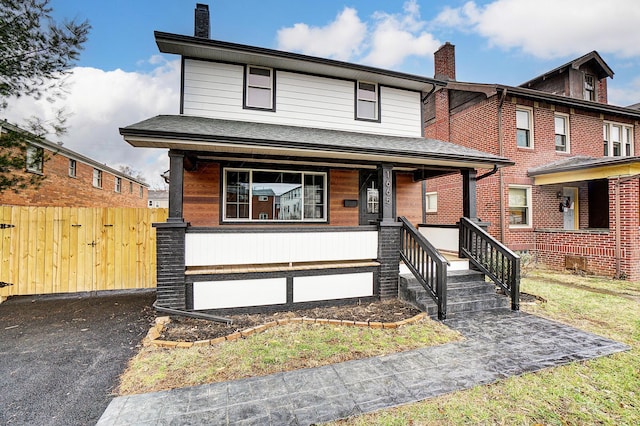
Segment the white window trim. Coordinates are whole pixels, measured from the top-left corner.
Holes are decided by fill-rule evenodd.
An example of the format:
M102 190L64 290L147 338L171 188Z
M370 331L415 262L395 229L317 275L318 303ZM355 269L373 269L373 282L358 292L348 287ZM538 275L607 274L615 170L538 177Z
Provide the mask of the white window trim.
M273 68L263 67L259 66L247 65L245 72L245 83L244 104L245 108L262 110L269 111L275 111L274 99L275 88L274 80L275 82L275 72ZM270 93L269 100L269 105L268 107L257 105L251 105L249 102L249 91L250 87L254 87L264 89L269 89ZM252 85L249 84L250 76L250 69L260 69L269 70L270 74L270 81L268 86Z
M533 227L532 220L533 216L532 209L533 209L532 202L532 185L525 185L509 184L508 187L508 191L511 189L525 189L527 196L527 224L522 225L520 224L512 224L509 222L509 218L507 218L509 228L518 229L529 229ZM511 206L507 203L508 213L510 210ZM509 198L507 193L507 200Z
M438 210L437 206L438 200L438 193L436 192L426 192L425 195L425 209L426 213L437 213ZM430 208L429 201L428 202L430 196L435 196L435 208Z
M68 173L69 177L76 178L77 176L77 161L74 159L69 159L68 169ZM73 168L72 166L73 164Z
M94 168L93 170L92 179L93 187L97 188L102 189L102 179L103 177L102 172L100 169Z
M122 178L116 176L115 179L114 191L117 193L121 193L122 179Z
M33 145L28 145L26 149L26 171L36 174L43 174L44 153L44 149L40 147ZM32 156L41 156L38 162L34 162Z
M356 110L356 120L375 121L380 121L380 88L378 83L367 81L356 81L356 90L355 94L356 100L355 104ZM371 101L370 99L361 99L366 102L370 102L374 104L374 117L366 117L361 115L359 107L360 95L359 97L360 85L361 83L365 84L369 84L373 85L375 89L374 94L375 101Z
M311 222L322 223L328 222L328 176L326 172L304 171L297 170L277 169L245 168L239 168L229 167L223 169L222 173L223 177L222 210L222 223L229 223L239 222L244 223L248 222L273 223L307 223ZM301 195L302 205L301 219L297 220L267 220L253 219L253 188L253 171L267 172L298 173L302 175ZM226 214L227 184L227 172L245 172L249 173L249 192L248 196L249 202L249 207L248 218L227 218ZM323 180L323 218L304 218L304 175L311 175L322 176Z
M556 152L565 154L569 154L571 152L570 145L570 115L563 113L554 113L554 147L555 145L555 118L558 117L564 118L565 122L565 147L566 147L565 151L558 151L556 148Z
M609 140L607 140L607 148L608 150L607 155L602 155L608 157L612 157L616 158L619 156L614 156L613 144L611 140L611 126L618 126L621 128L620 141L621 145L620 150L621 154L619 157L630 157L634 156L634 125L624 123L609 121L603 121L603 142L605 141L604 136L604 126L607 126L607 135ZM625 139L627 133L625 129L630 129L631 141L629 141L630 147L630 155L628 156L626 154L626 145L627 141Z
M530 107L518 105L516 108L516 116L515 120L516 128L516 147L519 149L534 150L534 108ZM517 110L527 111L529 115L529 146L521 146L517 144L517 129L518 131L517 122Z

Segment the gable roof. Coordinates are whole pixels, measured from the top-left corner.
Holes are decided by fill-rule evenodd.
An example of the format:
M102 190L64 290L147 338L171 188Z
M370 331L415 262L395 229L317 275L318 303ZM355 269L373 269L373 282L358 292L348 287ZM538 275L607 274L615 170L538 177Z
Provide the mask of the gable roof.
M460 82L451 81L447 83L447 89L454 90L472 92L483 94L488 98L498 94L509 94L527 99L586 110L601 113L623 116L636 119L640 119L640 110L628 107L623 107L559 95L545 92L538 90L498 84L491 84Z
M183 57L232 63L254 65L318 75L324 75L343 79L371 81L384 85L427 93L433 90L438 86L444 86L445 82L431 78L329 59L259 47L239 44L197 37L160 32L153 32L159 49L163 53L179 54Z
M241 121L235 121L180 115L160 115L120 129L125 140L134 146L165 148L201 152L249 155L290 158L294 157L311 159L315 161L376 163L385 162L414 167L431 166L462 168L488 168L508 166L514 163L508 159L443 141L418 137L402 137L332 130Z
M47 140L17 126L9 123L5 120L0 121L0 132L5 129L10 131L19 133L24 135L26 140L32 145L47 149L55 154L60 154L70 159L75 160L116 176L121 177L145 187L150 187L148 184L111 167L85 156L65 147L60 143L55 143Z
M598 80L607 77L613 78L614 73L598 53L597 51L592 51L582 56L534 78L518 86L525 88L536 84L552 76L563 73L569 68L578 69L583 65L590 62L597 74Z

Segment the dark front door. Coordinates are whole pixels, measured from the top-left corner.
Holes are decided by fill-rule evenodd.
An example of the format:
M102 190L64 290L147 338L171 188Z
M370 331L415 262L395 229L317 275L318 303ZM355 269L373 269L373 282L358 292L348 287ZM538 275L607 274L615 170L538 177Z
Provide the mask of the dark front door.
M381 208L380 203L380 187L378 171L376 170L364 170L360 172L359 213L359 221L360 225L365 225L376 224L381 216L380 215Z

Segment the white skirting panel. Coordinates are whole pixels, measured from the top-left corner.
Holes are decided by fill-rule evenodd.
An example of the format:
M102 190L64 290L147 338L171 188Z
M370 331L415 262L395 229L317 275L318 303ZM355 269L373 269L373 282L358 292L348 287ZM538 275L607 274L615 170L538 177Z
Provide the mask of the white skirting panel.
M439 250L454 252L458 252L459 240L459 232L458 228L449 228L427 227L420 227L419 232L426 237L429 242L436 248Z
M193 283L193 304L194 310L231 308L235 307L256 306L286 303L286 278L281 278L219 281L209 282L197 282Z
M302 277L294 277L293 286L293 303L302 302L372 296L373 294L373 272L366 272L364 273L356 273L329 275L312 276Z
M307 232L273 233L264 232L248 233L186 233L185 260L186 266L230 265L308 262L359 260L377 259L378 241L378 231L338 231L336 232Z

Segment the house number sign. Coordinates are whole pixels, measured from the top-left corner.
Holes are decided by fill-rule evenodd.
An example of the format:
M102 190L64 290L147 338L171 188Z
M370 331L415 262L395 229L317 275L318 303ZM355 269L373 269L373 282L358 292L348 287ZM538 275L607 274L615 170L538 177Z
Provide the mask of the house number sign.
M391 205L392 201L392 183L391 170L387 169L388 170L384 170L384 201L386 205Z

